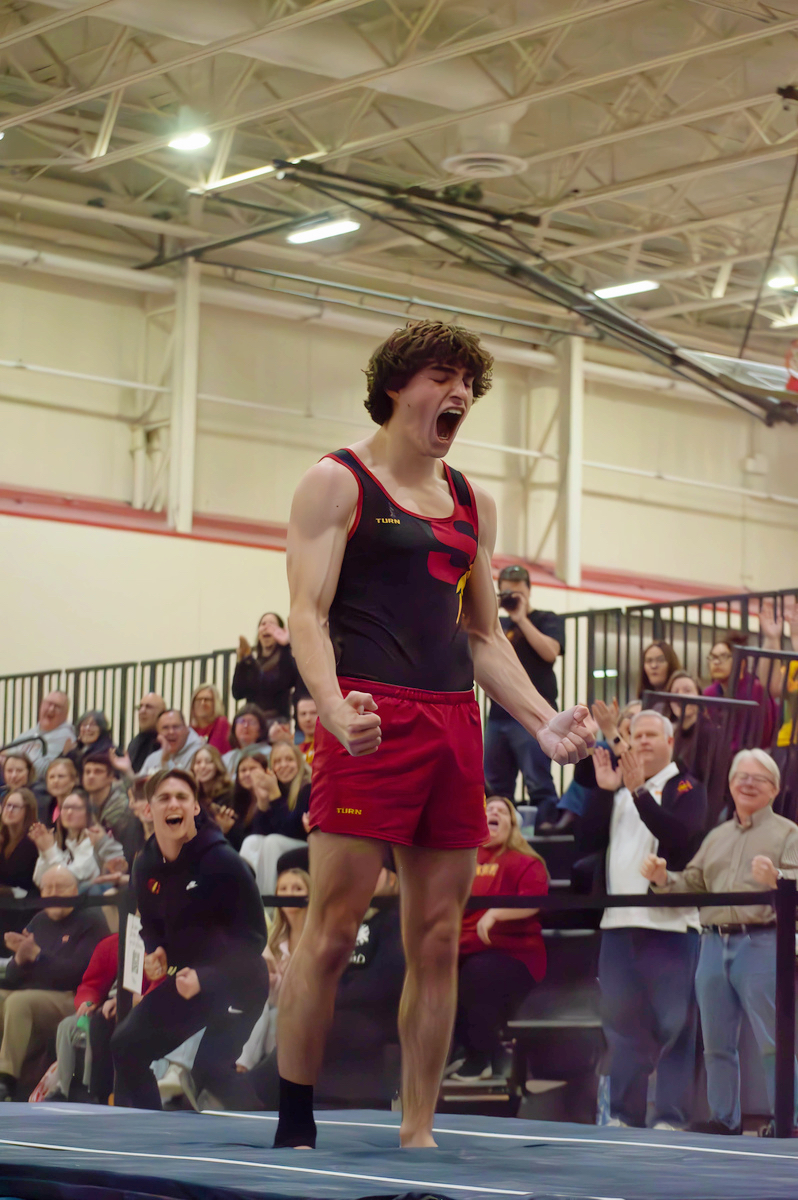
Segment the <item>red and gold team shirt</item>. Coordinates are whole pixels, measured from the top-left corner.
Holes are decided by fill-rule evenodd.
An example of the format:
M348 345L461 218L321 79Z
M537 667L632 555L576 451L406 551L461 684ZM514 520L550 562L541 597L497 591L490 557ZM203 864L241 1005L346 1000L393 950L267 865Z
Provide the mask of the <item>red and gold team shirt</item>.
M548 891L548 878L546 868L541 860L509 848L494 859L494 851L479 847L476 872L472 888L472 896L485 896L488 901L483 909L467 910L464 915L460 943L460 957L493 949L501 951L523 962L537 983L544 977L546 969L546 952L539 921L534 917L495 923L490 930L490 946L486 946L476 932L477 924L488 908L502 906L491 904L488 898L493 895L545 895Z

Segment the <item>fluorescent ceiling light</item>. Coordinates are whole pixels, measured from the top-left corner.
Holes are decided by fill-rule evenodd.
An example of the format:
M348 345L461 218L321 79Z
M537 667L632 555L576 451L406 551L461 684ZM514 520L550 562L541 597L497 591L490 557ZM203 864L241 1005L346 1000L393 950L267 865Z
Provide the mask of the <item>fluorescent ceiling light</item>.
M181 151L192 151L201 149L207 146L211 140L210 136L203 130L199 129L193 131L177 133L169 143L169 147Z
M773 275L767 282L768 287L773 289L782 290L794 288L796 284L796 278L790 274Z
M361 227L358 222L347 219L331 221L295 231L287 236L287 240L293 244L302 244L337 236L357 230Z
M0 140L2 140L3 139L5 135L3 131L0 131Z
M656 282L648 279L624 284L615 285L603 288L594 289L594 295L603 299L608 299L651 291L658 289L660 285Z
M226 187L231 186L264 176L275 172L275 167L271 165L266 165L225 177L215 182L203 185L202 189L196 190L209 191L215 191Z

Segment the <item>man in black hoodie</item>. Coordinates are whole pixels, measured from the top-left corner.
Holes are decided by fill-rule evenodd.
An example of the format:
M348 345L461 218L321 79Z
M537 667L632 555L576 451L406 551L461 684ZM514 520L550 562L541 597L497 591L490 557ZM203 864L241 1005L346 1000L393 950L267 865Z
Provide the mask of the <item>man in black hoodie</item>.
M139 906L145 950L145 972L151 981L159 982L116 1030L110 1043L116 1071L115 1103L120 1106L161 1109L160 1094L149 1064L168 1053L197 1031L206 1028L191 1071L196 1091L205 1088L227 1108L259 1107L245 1076L236 1074L235 1063L268 997L268 971L262 953L267 940L263 907L252 873L215 825L200 819L196 782L188 772L176 768L153 774L146 788L155 832L135 861L132 884Z

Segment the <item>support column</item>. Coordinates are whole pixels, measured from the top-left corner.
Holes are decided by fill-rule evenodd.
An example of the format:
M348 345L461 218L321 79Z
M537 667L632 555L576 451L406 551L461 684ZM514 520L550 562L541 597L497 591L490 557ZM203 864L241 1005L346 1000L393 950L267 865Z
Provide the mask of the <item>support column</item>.
M581 533L584 379L584 344L582 338L570 337L562 344L560 356L559 399L559 486L558 491L556 575L568 585L574 587L581 587Z
M193 518L199 340L200 316L199 289L201 267L195 259L185 261L184 274L178 292L175 322L169 476L169 524L179 532L191 532Z

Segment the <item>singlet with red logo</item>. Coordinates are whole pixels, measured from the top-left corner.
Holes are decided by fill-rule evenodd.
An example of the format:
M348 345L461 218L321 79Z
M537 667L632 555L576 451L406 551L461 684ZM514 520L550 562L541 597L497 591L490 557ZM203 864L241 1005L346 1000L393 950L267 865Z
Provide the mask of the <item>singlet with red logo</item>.
M463 592L476 556L478 540L478 516L473 491L463 475L443 464L455 509L448 518L425 518L400 507L352 451L344 448L327 456L350 469L359 484L359 499L354 523L349 534L336 593L329 612L330 635L335 649L338 675L430 691L466 691L473 687L473 668L466 631L461 624Z

